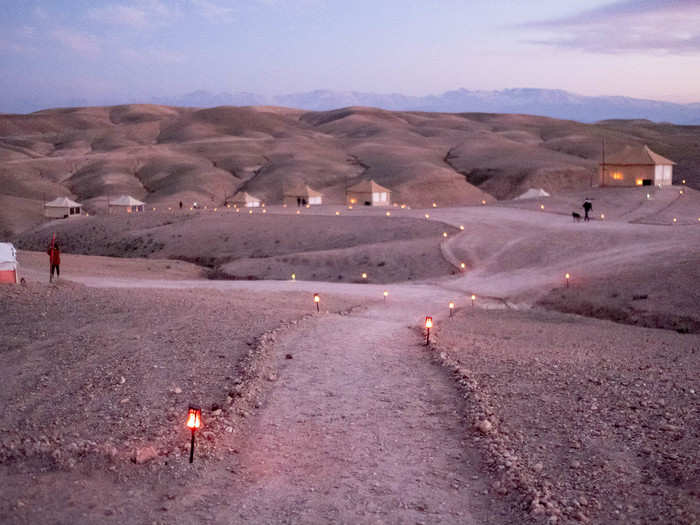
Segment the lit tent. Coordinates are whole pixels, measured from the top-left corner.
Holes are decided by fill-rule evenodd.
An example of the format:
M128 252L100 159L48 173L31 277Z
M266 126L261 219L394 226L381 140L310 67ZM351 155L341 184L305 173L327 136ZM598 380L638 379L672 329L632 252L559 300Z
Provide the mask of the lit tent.
M532 188L515 198L515 200L528 199L535 198L548 197L551 195L541 188L538 189Z
M290 206L322 205L322 194L306 185L298 187L291 188L284 190L284 195L283 204Z
M389 206L391 203L391 190L380 185L372 180L368 180L359 183L346 189L346 196L347 204L352 205L383 206Z
M80 216L81 212L81 204L78 203L66 197L59 197L44 204L44 216L50 218L67 218Z
M672 184L672 174L674 162L652 151L648 146L628 145L621 150L609 156L606 156L600 166L601 186L646 186L650 185L665 186Z
M124 195L116 199L109 201L108 207L110 214L117 213L122 213L143 212L145 203L127 195Z
M261 204L261 200L251 195L246 192L238 192L233 198L230 202L236 207L259 207Z
M18 280L17 275L18 266L16 258L16 251L12 243L0 243L0 283L17 283Z

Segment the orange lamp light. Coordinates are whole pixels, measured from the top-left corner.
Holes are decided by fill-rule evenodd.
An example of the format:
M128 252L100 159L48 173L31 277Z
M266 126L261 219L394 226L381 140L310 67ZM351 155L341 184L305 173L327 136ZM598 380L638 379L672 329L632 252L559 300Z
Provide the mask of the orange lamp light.
M433 327L433 322L432 317L428 316L425 319L425 326L428 330L429 329Z
M198 407L190 406L188 412L187 421L186 426L194 431L199 429L201 426L201 409Z

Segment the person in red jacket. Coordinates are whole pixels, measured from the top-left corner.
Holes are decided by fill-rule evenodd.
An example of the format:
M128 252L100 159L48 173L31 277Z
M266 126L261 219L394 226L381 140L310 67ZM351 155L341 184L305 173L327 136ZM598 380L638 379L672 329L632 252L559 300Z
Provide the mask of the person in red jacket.
M54 270L56 273L56 279L58 280L60 273L60 251L58 243L54 243L47 249L47 254L49 255L50 265L50 283L53 279Z

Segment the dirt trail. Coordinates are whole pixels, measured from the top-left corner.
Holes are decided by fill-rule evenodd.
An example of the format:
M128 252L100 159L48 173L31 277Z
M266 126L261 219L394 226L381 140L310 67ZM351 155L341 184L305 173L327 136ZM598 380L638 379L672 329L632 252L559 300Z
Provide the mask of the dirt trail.
M277 523L475 523L509 522L503 501L492 502L484 493L487 484L479 455L468 444L469 434L462 404L444 370L431 362L416 332L406 324L424 312L413 303L395 303L348 316L326 315L306 323L278 341L274 355L277 378L258 415L250 421L243 437L238 439L239 461L233 479L223 463L211 473L212 491L227 502L213 512L205 501L195 511L217 522Z

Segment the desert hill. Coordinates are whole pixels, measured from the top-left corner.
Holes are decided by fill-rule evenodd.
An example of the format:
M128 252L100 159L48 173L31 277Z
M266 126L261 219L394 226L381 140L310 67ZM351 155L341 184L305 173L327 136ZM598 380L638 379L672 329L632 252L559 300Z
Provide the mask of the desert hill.
M520 115L395 112L361 107L315 112L275 107L223 107L199 109L146 105L43 110L29 115L0 115L0 231L15 232L40 222L42 201L64 194L80 200L89 212L102 210L107 197L128 193L155 206L172 205L181 200L218 206L239 190L247 191L273 204L281 201L284 186L305 183L324 192L327 203L342 203L345 186L370 177L393 190L393 200L423 207L437 200L442 205L465 205L513 197L532 187L542 187L552 193L588 187L600 159L602 138L610 152L630 143L644 143L677 162L676 179L685 178L690 186L700 187L700 127L657 124L646 121L605 121L594 125L541 117Z

